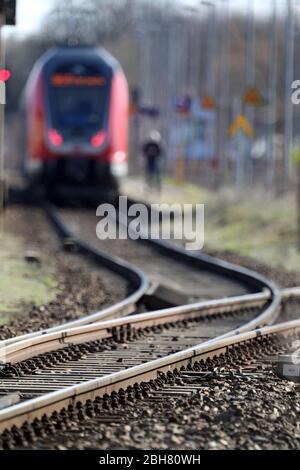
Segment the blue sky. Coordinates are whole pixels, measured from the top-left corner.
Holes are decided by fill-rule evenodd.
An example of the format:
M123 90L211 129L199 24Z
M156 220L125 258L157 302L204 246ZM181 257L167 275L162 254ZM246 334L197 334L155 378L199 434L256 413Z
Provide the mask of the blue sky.
M30 32L38 29L43 18L51 9L57 0L17 0L18 5L17 14L17 24L16 31L22 33ZM275 0L253 0L256 14L264 14L270 11L271 6ZM246 11L246 7L248 3L248 0L229 0L233 10L237 9L241 11ZM200 0L174 0L184 5L199 5ZM277 0L281 11L285 4L285 0ZM222 4L222 0L218 0L218 4Z

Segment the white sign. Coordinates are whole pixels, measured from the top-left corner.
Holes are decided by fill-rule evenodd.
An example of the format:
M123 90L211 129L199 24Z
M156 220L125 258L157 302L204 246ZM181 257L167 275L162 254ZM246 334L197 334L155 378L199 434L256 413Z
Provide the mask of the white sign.
M5 105L6 103L6 86L4 82L0 81L0 104Z

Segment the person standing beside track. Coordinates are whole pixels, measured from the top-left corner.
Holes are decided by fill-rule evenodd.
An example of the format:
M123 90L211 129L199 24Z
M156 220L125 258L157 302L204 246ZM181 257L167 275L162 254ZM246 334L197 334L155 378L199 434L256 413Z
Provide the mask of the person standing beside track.
M143 147L143 154L145 158L145 175L146 183L150 189L154 188L159 192L161 192L162 167L162 163L165 156L165 153L160 133L155 130L150 133L149 139L146 142Z

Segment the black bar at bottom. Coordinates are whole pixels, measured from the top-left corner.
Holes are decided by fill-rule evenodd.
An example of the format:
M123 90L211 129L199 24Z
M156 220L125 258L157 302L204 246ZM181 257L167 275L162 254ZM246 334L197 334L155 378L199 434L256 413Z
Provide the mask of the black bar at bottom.
M291 464L293 459L299 459L299 451L294 452L278 451L190 451L171 450L169 451L151 450L121 450L63 451L39 450L31 451L4 451L0 452L1 469L6 464L10 466L17 465L20 469L29 466L31 469L35 467L41 469L43 465L52 466L56 466L67 465L71 468L80 468L84 470L92 469L96 468L100 469L104 468L133 469L156 467L168 468L180 466L185 467L215 469L219 466L224 469L227 466L241 468L241 465L252 465L265 464L270 466L274 463L286 466Z

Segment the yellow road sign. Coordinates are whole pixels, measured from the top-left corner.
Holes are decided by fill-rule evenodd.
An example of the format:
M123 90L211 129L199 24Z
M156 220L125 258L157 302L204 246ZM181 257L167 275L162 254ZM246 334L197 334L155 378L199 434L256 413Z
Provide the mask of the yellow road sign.
M252 106L262 106L264 103L264 99L260 92L259 91L254 85L253 87L249 87L245 92L243 96L243 100L244 104Z
M254 137L254 131L246 116L244 115L238 115L229 128L228 131L229 136L232 138L240 131L244 132L244 133L247 137L252 138Z

